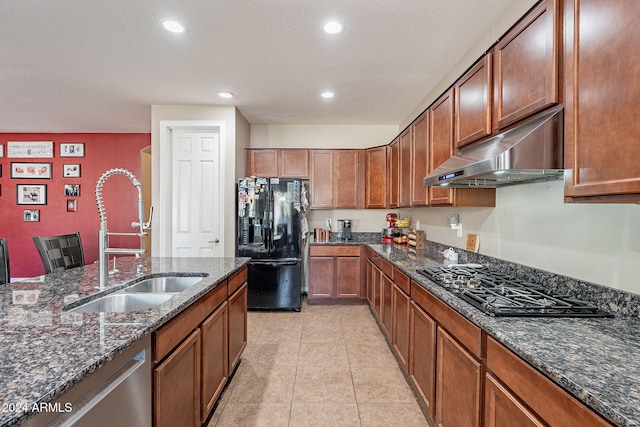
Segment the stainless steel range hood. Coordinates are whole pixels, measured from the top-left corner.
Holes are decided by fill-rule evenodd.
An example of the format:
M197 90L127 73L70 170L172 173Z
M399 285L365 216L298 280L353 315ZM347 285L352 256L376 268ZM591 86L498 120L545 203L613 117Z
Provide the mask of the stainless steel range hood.
M455 188L492 188L541 180L559 179L563 178L563 118L562 107L555 107L536 115L524 123L497 135L463 148L422 180L425 187L433 186Z

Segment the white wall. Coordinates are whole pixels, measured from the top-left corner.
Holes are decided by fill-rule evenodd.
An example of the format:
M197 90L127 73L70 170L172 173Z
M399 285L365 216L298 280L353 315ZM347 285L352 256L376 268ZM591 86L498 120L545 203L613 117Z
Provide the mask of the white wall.
M329 149L336 148L367 148L390 143L399 133L399 128L395 125L297 125L251 124L251 148L325 148Z
M460 248L464 248L466 233L474 233L480 236L479 253L634 293L640 294L640 277L637 272L640 254L640 205L602 204L564 204L563 199L563 180L547 182L518 185L497 189L496 208L426 208L402 209L399 216L411 216L414 226L416 220L420 220L420 228L426 230L427 239ZM462 237L458 238L448 225L448 213L458 213L463 227Z
M160 146L160 121L194 121L219 122L223 124L221 134L222 147L221 151L224 170L224 201L225 205L224 220L224 256L234 256L236 239L235 224L235 196L236 166L238 159L237 150L242 151L248 146L249 124L235 107L208 105L154 105L151 109L152 168L152 180L153 184L152 195L152 203L157 206L160 199L161 183L162 174L160 170L160 161L162 154L162 150ZM157 222L160 226L152 228L154 248L153 252L160 253L158 233L171 233L171 225L159 218Z

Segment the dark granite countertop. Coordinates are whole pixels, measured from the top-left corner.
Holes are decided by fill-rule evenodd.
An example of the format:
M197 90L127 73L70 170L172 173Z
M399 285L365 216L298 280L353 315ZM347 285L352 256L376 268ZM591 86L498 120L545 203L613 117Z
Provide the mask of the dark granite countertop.
M24 421L33 405L54 400L71 387L106 363L134 342L157 328L199 299L248 262L250 258L143 258L123 257L118 259L119 276L111 278L107 289L99 291L98 268L96 264L47 275L40 278L0 286L0 402L2 409L0 413L0 426L12 425ZM148 269L142 277L163 273L178 273L182 275L209 274L201 282L173 297L168 301L145 311L125 313L80 313L68 312L62 309L79 298L90 298L97 293L111 292L124 287L126 282L136 279L136 266L141 263Z
M369 244L368 246L429 291L529 363L555 383L618 426L640 426L640 341L640 317L616 314L616 318L541 318L493 317L485 314L448 291L415 271L420 268L442 266L443 256L437 251L419 251L413 254L407 251L406 245ZM637 301L637 296L630 294L634 305Z

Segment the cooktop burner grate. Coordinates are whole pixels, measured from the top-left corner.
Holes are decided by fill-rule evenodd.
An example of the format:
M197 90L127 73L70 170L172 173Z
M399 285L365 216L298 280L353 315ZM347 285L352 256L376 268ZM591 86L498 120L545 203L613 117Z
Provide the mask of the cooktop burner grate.
M494 316L564 317L613 317L613 315L603 311L593 304L567 295L551 295L540 285L521 280L507 274L483 267L479 268L456 267L444 268L419 269L418 272L457 295L469 303L487 314Z

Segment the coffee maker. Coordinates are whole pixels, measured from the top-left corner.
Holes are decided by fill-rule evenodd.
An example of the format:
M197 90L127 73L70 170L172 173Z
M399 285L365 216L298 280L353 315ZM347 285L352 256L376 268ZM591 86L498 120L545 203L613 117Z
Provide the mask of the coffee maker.
M351 220L347 219L338 219L338 239L342 239L347 240L351 239Z

